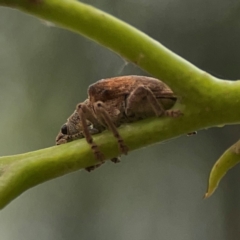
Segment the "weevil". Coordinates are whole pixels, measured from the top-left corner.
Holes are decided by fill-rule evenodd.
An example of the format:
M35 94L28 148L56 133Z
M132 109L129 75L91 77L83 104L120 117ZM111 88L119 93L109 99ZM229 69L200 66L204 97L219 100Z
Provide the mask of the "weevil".
M127 154L128 149L118 131L118 127L124 123L128 123L155 116L160 117L162 116L175 117L182 115L181 111L171 109L176 102L177 97L173 92L166 84L159 80L154 78L143 76L123 76L99 80L95 83L89 86L88 91L88 98L83 102L78 104L73 114L68 118L66 123L61 128L59 133L56 138L56 144L58 145L72 141L81 138L85 138L87 142L90 146L95 156L99 163L95 166L87 168L88 171L92 170L97 166L104 162L104 156L97 145L93 140L92 135L97 134L107 129L112 132L118 143L120 154ZM119 158L113 158L112 162L118 162Z

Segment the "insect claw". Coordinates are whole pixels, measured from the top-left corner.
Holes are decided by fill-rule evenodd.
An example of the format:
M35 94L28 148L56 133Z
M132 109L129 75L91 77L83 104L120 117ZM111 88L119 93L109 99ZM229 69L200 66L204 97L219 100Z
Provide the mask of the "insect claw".
M120 158L118 157L114 157L116 158L112 158L111 161L114 163L119 163L120 162Z
M120 148L121 152L122 153L126 155L128 154L129 148L124 144L120 144Z
M170 117L174 117L175 118L176 117L183 116L183 113L179 110L166 110L164 113L164 115Z
M96 164L96 165L85 168L86 171L90 172L101 166L101 165L105 163L106 162L101 162L103 163Z
M96 158L99 162L103 163L105 158L104 154L99 151L95 151L97 152L94 152L94 154Z

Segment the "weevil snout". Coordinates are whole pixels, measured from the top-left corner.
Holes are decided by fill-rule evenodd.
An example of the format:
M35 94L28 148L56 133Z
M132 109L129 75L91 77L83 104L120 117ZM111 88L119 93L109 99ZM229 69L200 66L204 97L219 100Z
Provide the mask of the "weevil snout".
M67 141L66 139L65 139L67 135L62 134L62 132L60 131L56 138L56 145L60 145L68 142Z

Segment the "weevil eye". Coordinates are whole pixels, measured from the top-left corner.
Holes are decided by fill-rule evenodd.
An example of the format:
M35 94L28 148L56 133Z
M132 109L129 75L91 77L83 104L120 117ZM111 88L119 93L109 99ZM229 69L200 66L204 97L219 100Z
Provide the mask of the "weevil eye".
M61 128L61 133L65 135L68 133L67 129L68 131L67 126L65 123Z

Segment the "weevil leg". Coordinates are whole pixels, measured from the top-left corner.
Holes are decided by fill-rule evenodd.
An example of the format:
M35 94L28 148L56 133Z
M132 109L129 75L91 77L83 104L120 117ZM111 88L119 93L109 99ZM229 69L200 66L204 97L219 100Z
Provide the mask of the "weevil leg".
M179 110L173 109L175 110L171 109L169 110L165 110L164 115L170 117L178 117L183 115L183 113Z
M163 106L157 99L153 93L148 87L143 86L139 86L135 89L134 89L127 99L126 108L126 112L127 116L129 111L130 111L140 104L141 104L141 101L145 98L147 99L156 115L157 116L159 117L163 115L172 117L176 117L183 114L178 110L165 110Z
M188 133L187 136L192 136L197 134L197 131L193 131L195 132Z
M103 102L99 101L95 103L94 104L94 108L96 113L103 121L111 132L112 132L115 138L117 139L119 148L121 153L126 154L128 153L128 148L125 144L117 129L117 128L112 121L110 115L109 117L109 113L106 110L106 108Z
M104 130L104 128L99 122L92 112L86 104L82 103L78 104L76 108L78 112L78 110L80 107L83 112L85 116L85 118L91 122L95 128L97 128L99 131L100 132Z
M87 171L90 172L101 166L104 162L102 159L105 157L103 155L98 148L98 146L94 143L91 135L88 129L86 120L89 120L100 132L105 129L104 128L99 122L87 105L83 103L81 103L77 105L77 111L80 117L83 128L83 133L85 137L87 142L90 144L94 154L96 156L97 160L102 161L101 163L86 168ZM118 157L116 157L111 159L111 161L115 163L119 163L120 162L120 158Z
M103 163L96 164L96 165L85 168L86 171L90 172L101 166L101 165L105 163L106 162L101 162Z
M116 158L112 158L111 161L114 163L119 163L120 161L120 157L114 157Z
M101 165L105 163L106 162L101 162L103 163L96 164L96 165L85 168L86 171L90 172L101 166ZM120 158L118 157L114 157L116 158L109 159L114 163L119 163L120 162Z
M104 156L101 152L96 144L95 144L91 135L88 128L86 115L82 108L86 108L84 106L86 105L82 104L78 104L77 109L77 111L80 117L83 130L83 134L84 134L86 140L91 147L92 150L97 160L101 161L99 162L104 162Z
M101 165L105 163L105 162L97 164L96 165L85 168L85 171L86 169L89 173L90 172L101 166ZM119 163L120 161L120 157L117 157L110 159L113 163Z

